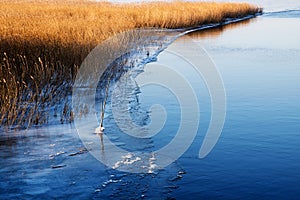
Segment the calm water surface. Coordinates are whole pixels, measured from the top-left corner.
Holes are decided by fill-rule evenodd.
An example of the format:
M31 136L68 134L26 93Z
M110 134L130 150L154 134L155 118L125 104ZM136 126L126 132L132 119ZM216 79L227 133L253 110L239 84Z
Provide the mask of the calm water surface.
M73 125L53 126L28 130L23 137L8 141L1 137L0 150L0 195L0 199L20 198L24 199L39 198L128 199L163 199L172 198L181 199L185 198L194 199L251 199L255 198L274 199L299 199L300 169L300 27L299 2L293 1L264 1L267 10L277 10L249 21L203 32L194 32L174 42L183 46L186 41L192 40L205 48L221 74L227 96L227 109L225 125L218 143L210 154L203 159L198 159L198 151L209 124L211 104L209 95L203 80L187 69L185 73L198 95L201 118L196 138L186 153L178 160L163 170L156 170L152 173L134 174L117 171L106 167L89 154L78 137ZM164 146L175 136L180 120L180 109L176 97L163 87L151 86L140 88L138 110L147 110L152 105L157 103L164 106L168 114L168 118L164 127L159 134L147 139L135 139L123 134L114 123L109 105L106 112L105 125L111 140L121 148L134 151L154 151ZM131 114L137 123L148 123L149 112ZM158 62L163 60L172 66L175 60L163 51L158 58ZM182 63L180 67L189 67ZM278 12L279 7L284 12Z
M189 168L188 172L183 180L185 188L194 188L190 190L178 189L175 194L181 197L185 195L192 195L200 197L221 198L246 198L250 199L261 198L298 199L300 194L298 187L300 183L300 145L300 94L300 41L298 37L299 33L300 18L286 18L277 16L260 17L245 24L230 26L222 31L218 29L212 30L207 33L194 33L190 35L195 41L204 46L220 71L225 85L227 96L227 113L226 122L220 140L211 154L203 160L192 159L187 155L181 159L185 169Z

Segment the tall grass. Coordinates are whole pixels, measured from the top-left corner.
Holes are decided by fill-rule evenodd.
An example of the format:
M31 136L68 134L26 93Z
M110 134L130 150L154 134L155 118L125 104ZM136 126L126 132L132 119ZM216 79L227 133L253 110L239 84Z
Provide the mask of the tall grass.
M197 2L163 2L136 4L113 4L104 2L76 1L22 1L5 1L0 1L0 125L22 125L29 126L33 124L39 124L46 123L49 116L45 114L55 105L60 104L61 98L66 96L69 92L78 68L85 57L96 45L115 34L132 29L144 27L169 28L180 28L198 26L205 24L221 22L227 18L236 18L254 14L261 11L260 8L244 3L219 3ZM60 110L61 122L72 120L72 114L65 105ZM55 111L53 115L57 115Z

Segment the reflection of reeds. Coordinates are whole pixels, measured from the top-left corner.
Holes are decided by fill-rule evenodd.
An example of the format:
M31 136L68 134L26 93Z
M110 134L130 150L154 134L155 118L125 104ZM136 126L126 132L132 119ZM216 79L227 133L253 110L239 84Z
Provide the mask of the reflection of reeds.
M218 3L206 3L202 2L192 3L185 2L135 4L117 5L106 3L95 3L87 1L69 1L65 2L55 1L22 1L18 0L10 1L5 0L0 2L0 102L0 124L13 125L29 125L46 123L49 117L49 110L54 109L54 117L59 109L62 122L71 121L73 117L70 107L66 102L61 102L62 98L69 94L72 83L80 64L93 47L110 36L123 31L140 27L177 28L194 26L214 22L219 22L229 17L240 17L261 11L257 8L246 4Z
M194 38L200 39L211 38L215 38L221 35L223 31L229 30L232 29L243 26L245 26L251 22L249 21L256 20L254 19L248 19L246 20L240 21L236 23L231 23L226 25L220 26L217 27L204 30L196 31L189 33L188 35Z

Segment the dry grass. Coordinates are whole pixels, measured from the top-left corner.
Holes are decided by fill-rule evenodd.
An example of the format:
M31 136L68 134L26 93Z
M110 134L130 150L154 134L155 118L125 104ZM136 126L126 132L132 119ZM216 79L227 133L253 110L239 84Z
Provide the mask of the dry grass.
M189 27L214 22L219 22L228 17L234 18L256 13L259 9L246 3L235 4L234 3L180 2L175 2L169 3L165 2L161 2L142 4L137 4L115 5L108 3L74 2L56 2L46 3L38 2L34 3L22 2L17 1L13 2L9 1L0 3L0 24L1 22L0 32L2 40L12 40L19 42L29 41L34 43L39 42L55 45L59 44L67 47L74 44L83 45L97 44L113 34L126 30L142 27L176 28Z
M169 3L164 2L119 5L102 2L98 3L86 1L18 1L0 1L0 8L0 82L0 124L14 125L19 124L26 124L26 126L47 122L47 117L42 117L41 112L45 112L62 97L67 94L78 67L89 52L93 48L102 41L117 33L127 30L143 27L172 28L179 28L197 26L204 24L220 22L226 18L236 18L260 12L259 8L244 3L236 4L232 3L182 2L178 1ZM72 115L63 113L60 115Z

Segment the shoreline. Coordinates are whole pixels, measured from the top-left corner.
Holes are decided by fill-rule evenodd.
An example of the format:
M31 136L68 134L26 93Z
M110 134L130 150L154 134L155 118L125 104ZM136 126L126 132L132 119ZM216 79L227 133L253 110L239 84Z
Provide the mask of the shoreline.
M185 35L193 32L202 31L224 26L235 23L238 23L247 20L252 19L261 15L251 15L241 18L231 19L227 19L225 22L205 25L191 28L183 29L175 29L157 30L161 33L166 33L160 39L149 43L146 40L144 45L135 47L140 51L134 51L130 54L124 57L122 61L127 60L125 61L133 64L125 69L118 69L120 73L113 75L120 77L129 70L136 70L136 75L142 73L145 65L152 62L155 62L159 54L165 50L169 45L179 38ZM4 133L14 132L20 130L31 128L42 128L48 126L55 126L63 124L69 124L73 125L73 120L64 119L65 121L64 123L57 117L53 117L55 112L59 112L57 110L63 110L65 106L69 107L68 113L72 112L71 105L71 96L68 96L66 101L64 101L58 106L61 108L57 108L51 107L48 111L48 122L44 124L38 125L33 125L29 127L17 126L19 125L7 127L7 126L0 127L0 132L5 134L0 134L1 136L8 136ZM117 63L113 64L112 62L112 67L116 67ZM180 32L176 35L171 35L175 32ZM134 60L140 60L140 62L134 62ZM117 78L114 82L118 82ZM173 33L170 35L167 33ZM149 40L152 38L148 38Z
M189 28L186 30L185 34L189 34L188 33L202 30L206 30L207 29L220 27L225 26L229 24L231 24L238 23L243 21L248 20L255 18L259 16L261 16L265 13L257 13L257 14L245 16L246 17L236 18L231 18L225 19L225 21L219 23L204 25L199 27Z
M249 4L227 3L185 3L181 2L140 4L142 5L114 6L106 3L102 4L73 3L70 10L64 3L42 3L30 4L17 1L16 8L6 8L12 10L0 17L4 24L0 29L1 47L0 94L1 99L0 106L0 126L7 127L23 126L28 127L49 123L49 110L54 110L54 116L62 116L61 124L72 119L72 113L69 105L65 104L63 99L69 95L76 75L80 65L89 52L94 48L97 40L102 40L110 33L114 34L128 30L151 27L155 30L182 33L170 39L170 43L182 35L195 31L203 30L241 21L254 17L263 10ZM100 21L94 19L97 14L102 17L104 12L104 19L108 21L122 23L118 18L122 9L126 9L125 13L131 22L120 27L114 23L110 24L101 37L96 35L105 26L97 27ZM33 17L24 26L23 21L32 15L40 15L41 19L50 20L46 27L40 22L46 23ZM177 14L173 17L175 6L185 6L185 9L192 9L189 13L178 10ZM19 8L21 13L16 19L6 17L13 16ZM95 26L89 24L84 20L94 20ZM45 17L62 17L62 21ZM161 48L156 51L157 55L165 48ZM166 5L169 10L160 7ZM39 13L42 8L46 13ZM99 10L99 5L105 6ZM238 16L233 19L229 16ZM77 19L81 14L83 18ZM175 28L179 26L188 28ZM74 24L69 22L74 19ZM159 41L167 44L167 41ZM93 15L89 16L90 10ZM24 19L19 17L24 15ZM59 11L63 11L62 15ZM196 26L193 24L201 24Z

